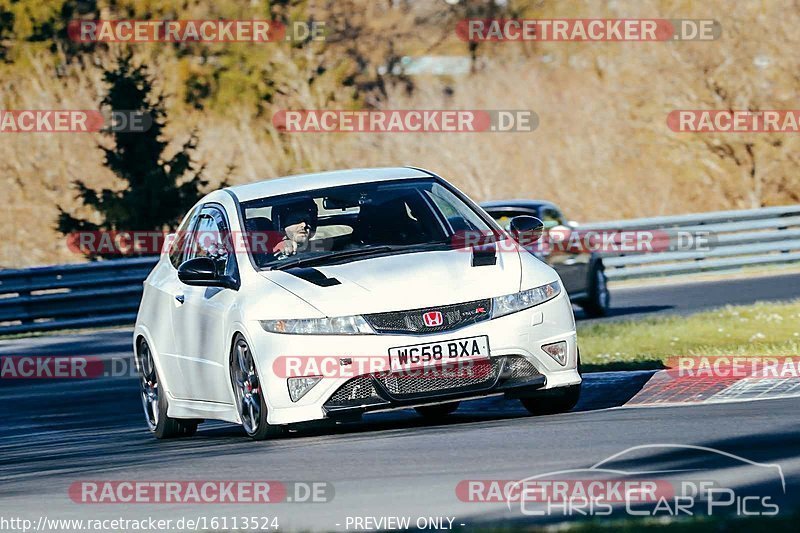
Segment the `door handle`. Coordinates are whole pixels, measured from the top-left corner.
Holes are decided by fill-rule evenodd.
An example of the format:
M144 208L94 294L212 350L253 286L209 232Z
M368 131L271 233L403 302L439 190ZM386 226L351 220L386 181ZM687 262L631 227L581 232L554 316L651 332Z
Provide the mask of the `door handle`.
M185 300L185 296L182 294L174 296L176 301L177 301L181 304L183 304Z

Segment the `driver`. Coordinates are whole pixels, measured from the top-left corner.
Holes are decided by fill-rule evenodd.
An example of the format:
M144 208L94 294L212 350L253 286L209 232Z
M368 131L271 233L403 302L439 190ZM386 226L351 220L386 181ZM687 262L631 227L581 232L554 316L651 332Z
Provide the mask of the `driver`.
M282 235L282 240L272 249L276 259L284 259L303 251L307 251L309 247L309 242L316 230L318 217L318 206L311 197L305 197L273 208L273 222Z

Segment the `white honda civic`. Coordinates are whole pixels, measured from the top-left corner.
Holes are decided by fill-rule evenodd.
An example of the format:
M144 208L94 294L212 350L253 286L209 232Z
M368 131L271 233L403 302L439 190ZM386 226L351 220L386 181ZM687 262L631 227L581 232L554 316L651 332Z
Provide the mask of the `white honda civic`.
M516 217L508 234L464 194L436 174L416 168L380 168L328 172L281 178L213 191L188 212L146 281L134 333L134 348L141 381L141 394L148 427L159 438L193 435L202 420L217 419L241 424L250 438L263 439L304 421L355 419L366 412L412 407L423 416L437 418L453 412L461 400L496 395L519 399L530 412L540 414L567 411L578 402L581 381L575 324L571 304L556 272L514 241L539 237L542 223L531 216Z

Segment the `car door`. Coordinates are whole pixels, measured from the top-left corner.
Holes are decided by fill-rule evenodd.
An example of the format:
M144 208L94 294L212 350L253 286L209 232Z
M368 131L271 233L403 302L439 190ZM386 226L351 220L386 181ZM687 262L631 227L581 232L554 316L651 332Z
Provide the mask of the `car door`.
M227 321L228 311L235 301L236 291L229 288L192 286L180 283L181 292L175 296L175 304L172 309L176 341L177 359L184 382L173 394L180 390L181 398L223 403L231 403L228 362ZM218 204L205 204L201 210L189 241L184 260L200 257L209 257L215 260L219 272L228 274L238 279L238 267L231 247L230 228L223 207Z
M196 223L200 210L198 206L185 217L175 234L168 250L168 261L159 263L154 272L148 279L149 286L147 289L153 297L152 306L148 312L148 316L157 317L148 325L158 354L161 369L165 375L161 377L169 386L170 393L182 397L186 396L181 391L186 385L180 363L173 312L178 303L176 298L184 292L183 284L179 281L177 269L186 257L189 238Z

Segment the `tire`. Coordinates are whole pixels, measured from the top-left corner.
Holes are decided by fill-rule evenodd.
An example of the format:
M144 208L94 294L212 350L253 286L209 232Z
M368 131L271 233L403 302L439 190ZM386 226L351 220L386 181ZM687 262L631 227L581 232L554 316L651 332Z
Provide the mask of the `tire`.
M196 433L199 421L190 419L176 419L168 416L168 402L167 395L160 385L158 373L153 360L152 353L145 339L140 339L136 354L139 361L140 377L140 393L144 412L149 431L158 439L167 439L192 436Z
M559 394L520 399L523 405L532 415L548 415L568 412L577 404L580 397L581 385L572 385L559 390Z
M238 413L242 421L242 425L248 436L254 440L262 440L280 435L285 432L282 426L270 425L267 421L267 408L254 359L248 344L241 334L236 334L233 341L229 364L231 383Z
M581 384L577 384L561 388L546 391L542 394L528 398L523 398L520 400L523 406L533 415L546 415L564 413L574 409L580 398L581 388ZM577 356L577 371L581 376L581 365L580 352L578 349Z
M456 410L461 403L457 401L442 404L416 407L415 410L417 413L425 418L433 420L442 419Z
M591 270L591 275L589 293L589 298L582 306L585 313L590 317L602 317L607 315L610 308L610 293L608 288L607 279L602 265L598 264Z

